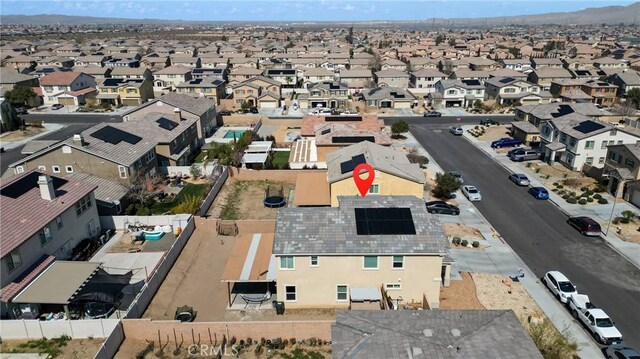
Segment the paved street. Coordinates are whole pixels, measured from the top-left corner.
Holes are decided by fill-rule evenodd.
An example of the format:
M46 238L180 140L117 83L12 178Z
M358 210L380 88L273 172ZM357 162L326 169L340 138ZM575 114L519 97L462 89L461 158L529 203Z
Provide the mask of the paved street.
M34 121L43 121L46 123L52 123L69 124L73 123L78 124L92 124L92 125L104 122L122 122L122 117L118 115L108 114L72 114L70 115L62 112L57 114L37 113L30 113L26 115L21 115L20 117L24 118L27 123Z
M533 271L539 277L549 270L561 270L578 286L579 291L589 295L593 302L610 314L625 337L626 343L636 347L640 346L640 270L608 246L602 239L583 237L566 223L566 216L554 205L546 201L537 201L527 194L526 189L517 187L507 180L509 173L501 166L465 139L451 136L447 131L452 119L441 118L434 121L412 121L411 132L436 161L446 170L458 170L462 172L466 183L476 185L483 195L483 200L475 205L506 241ZM479 118L462 118L461 123L475 123Z

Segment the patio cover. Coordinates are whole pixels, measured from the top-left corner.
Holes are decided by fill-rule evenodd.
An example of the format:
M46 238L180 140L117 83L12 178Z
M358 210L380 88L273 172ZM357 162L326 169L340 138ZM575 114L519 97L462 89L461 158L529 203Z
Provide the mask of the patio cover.
M98 268L94 275L79 291L73 298L71 302L91 302L116 303L120 297L122 290L128 285L133 273L130 271L122 275L115 275L107 273L104 269Z
M272 250L274 238L274 233L258 233L250 235L242 235L238 236L227 262L223 273L221 277L221 281L226 282L263 282L275 280L275 262L276 258L272 254Z
M350 297L351 301L382 301L381 289L374 287L365 287L355 288L351 287L350 290Z
M12 302L17 303L52 304L68 304L73 297L98 270L100 263L71 261L55 261L12 300Z
M117 93L100 93L95 97L98 99L115 99L119 98L119 94Z
M254 163L263 164L267 161L268 153L245 153L242 159L243 163Z
M301 173L297 176L294 199L293 202L295 206L330 206L331 202L330 195L330 188L327 179L327 172L325 171L317 172Z

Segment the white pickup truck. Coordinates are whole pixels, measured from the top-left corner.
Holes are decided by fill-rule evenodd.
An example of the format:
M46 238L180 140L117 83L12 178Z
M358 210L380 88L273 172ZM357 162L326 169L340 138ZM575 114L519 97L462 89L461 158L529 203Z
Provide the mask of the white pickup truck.
M597 341L606 345L617 344L622 342L622 334L618 331L610 317L601 309L596 308L590 301L588 296L576 293L570 296L568 300L568 305L574 317L583 323L583 324Z

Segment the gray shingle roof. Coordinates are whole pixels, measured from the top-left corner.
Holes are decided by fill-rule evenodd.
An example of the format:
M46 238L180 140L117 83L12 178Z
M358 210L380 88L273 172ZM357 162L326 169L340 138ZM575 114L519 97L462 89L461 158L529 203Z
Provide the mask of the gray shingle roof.
M20 73L13 69L7 68L0 68L0 83L5 84L13 84L25 81L30 81L37 77Z
M99 186L94 190L95 199L98 201L113 203L114 200L120 200L127 194L128 190L126 187L116 182L86 173L78 172L66 177L68 178Z
M448 245L441 223L437 217L428 214L424 202L414 196L382 196L370 195L363 198L342 196L338 198L340 208L306 208L302 207L284 208L278 212L273 249L273 253L277 255L328 254L344 255L367 254L426 254L447 255ZM357 235L354 208L410 208L416 232L416 235Z
M332 355L337 358L368 358L403 359L409 358L452 359L464 358L469 359L491 359L516 358L539 359L543 358L529 335L511 310L449 310L445 311L337 311L336 323L332 325ZM452 333L452 329L459 329L460 335L455 337ZM424 335L430 331L431 336Z
M155 100L149 102L148 105L155 103L156 101L160 101L183 110L194 114L198 116L201 116L211 109L215 108L215 101L207 98L195 98L189 95L171 92ZM135 108L132 112L139 108Z

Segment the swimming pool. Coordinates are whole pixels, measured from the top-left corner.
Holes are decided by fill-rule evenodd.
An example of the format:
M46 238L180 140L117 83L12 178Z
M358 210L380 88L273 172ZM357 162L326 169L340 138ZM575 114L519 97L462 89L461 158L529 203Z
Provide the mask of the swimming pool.
M237 139L238 139L247 131L245 130L228 130L223 137L224 138L229 139L233 139L234 137Z
M146 240L158 240L162 238L164 234L164 232L162 231L142 231L143 235L143 238Z

